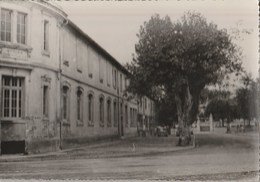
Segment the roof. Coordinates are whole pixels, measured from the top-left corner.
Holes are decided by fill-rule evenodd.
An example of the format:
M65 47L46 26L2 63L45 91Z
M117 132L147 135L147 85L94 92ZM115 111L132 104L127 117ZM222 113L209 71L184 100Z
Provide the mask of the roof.
M126 69L125 67L124 67L111 55L95 41L84 32L75 24L70 20L68 20L68 25L70 26L77 32L92 46L102 55L109 61L124 73L126 74L130 74L129 73Z
M83 31L74 23L66 17L69 16L63 11L61 7L58 7L58 5L54 3L44 0L37 0L32 2L35 2L33 3L40 4L46 8L50 8L51 9L58 14L68 21L68 25L77 32L94 48L109 61L114 65L120 70L124 73L128 75L129 73L126 69L125 67L124 67L111 55L103 48L96 42Z

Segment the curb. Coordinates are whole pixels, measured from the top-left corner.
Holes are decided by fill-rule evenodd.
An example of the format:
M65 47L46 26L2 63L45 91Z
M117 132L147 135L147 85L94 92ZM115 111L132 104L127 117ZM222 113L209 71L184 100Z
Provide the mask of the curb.
M151 156L156 155L169 153L178 152L189 150L196 148L195 144L184 147L174 147L174 149L163 149L160 151L153 151L153 150L142 152L122 154L112 155L111 154L105 155L100 154L100 155L93 156L86 154L76 156L72 156L65 152L76 150L74 149L79 149L84 148L85 150L85 147L70 148L71 149L62 150L52 153L42 154L38 154L26 156L21 156L13 155L9 157L10 156L1 156L3 157L2 159L0 155L0 163L15 162L26 162L37 161L58 160L64 160L79 159L84 157L84 159L92 159L113 158L134 157ZM89 146L90 151L92 147L95 147L93 146Z

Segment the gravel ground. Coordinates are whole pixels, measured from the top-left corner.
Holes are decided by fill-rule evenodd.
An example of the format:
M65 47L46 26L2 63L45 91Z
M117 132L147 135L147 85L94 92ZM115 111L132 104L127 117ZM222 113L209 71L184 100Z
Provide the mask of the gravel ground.
M92 181L104 180L107 181L133 181L129 179L135 179L135 181L148 181L152 180L161 181L248 181L257 182L259 178L257 172L259 170L258 165L259 151L258 138L253 135L244 136L221 134L204 134L198 135L197 139L199 146L193 149L185 150L187 147L176 147L176 137L160 137L132 138L118 141L101 143L93 145L76 148L58 152L57 159L52 157L57 153L40 157L34 157L31 161L27 159L22 162L0 162L0 182L7 182L19 179L18 181L60 181L71 181Z

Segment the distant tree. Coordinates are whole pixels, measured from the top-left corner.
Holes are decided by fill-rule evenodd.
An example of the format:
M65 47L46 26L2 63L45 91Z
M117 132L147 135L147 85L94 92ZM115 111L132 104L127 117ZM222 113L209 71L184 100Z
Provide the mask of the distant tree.
M179 21L172 23L169 17L162 18L158 15L152 16L150 20L142 25L138 35L139 41L135 46L136 54L132 62L126 66L132 75L129 89L133 92L140 95L146 95L159 101L166 96L176 105L179 126L184 130L181 131L187 131L189 127L196 119L198 113L199 99L202 89L207 85L216 83L230 73L241 71L241 61L239 51L237 47L233 42L226 30L222 29L218 29L217 25L213 23L208 23L204 17L200 13L192 12L188 12L182 16ZM189 132L183 132L184 135Z
M222 121L225 119L227 119L228 122L231 122L233 119L238 118L238 113L237 106L233 100L229 99L227 100L215 98L216 99L211 100L207 106L205 112L205 116L207 116L208 117L211 113L213 117L213 119L217 121L221 119ZM224 126L224 123L222 123L222 126Z
M244 84L243 87L240 88L236 90L236 97L235 97L237 104L239 115L239 117L245 119L249 120L249 121L254 118L259 118L259 103L258 88L257 81L254 81L250 75L245 75L242 80L243 84Z

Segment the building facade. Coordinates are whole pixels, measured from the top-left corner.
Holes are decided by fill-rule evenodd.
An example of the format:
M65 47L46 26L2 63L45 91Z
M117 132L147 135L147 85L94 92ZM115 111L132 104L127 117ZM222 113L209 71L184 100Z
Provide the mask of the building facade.
M138 133L139 135L143 135L152 134L152 132L154 129L156 124L155 119L155 102L148 98L148 97L145 96L141 98L137 101L137 113L138 111L137 118L137 127Z
M68 146L104 138L133 136L137 134L137 123L138 105L136 99L129 99L125 90L129 82L127 70L114 58L72 22L67 17L66 13L50 3L40 0L38 1L6 1L0 2L0 84L0 128L1 154L12 153L38 153L57 150ZM152 113L146 113L147 117Z

